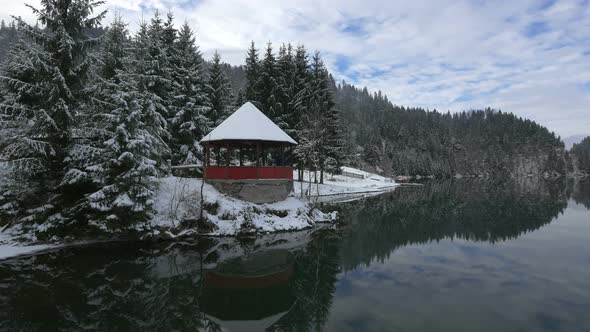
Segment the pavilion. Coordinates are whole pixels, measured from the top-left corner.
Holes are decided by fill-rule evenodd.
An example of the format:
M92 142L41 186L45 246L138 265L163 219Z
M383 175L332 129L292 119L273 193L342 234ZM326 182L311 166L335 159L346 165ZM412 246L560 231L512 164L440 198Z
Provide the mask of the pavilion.
M234 197L257 203L266 203L284 200L293 189L293 171L290 158L290 149L297 143L251 103L247 102L201 140L200 144L204 147L204 180L213 185L219 190Z

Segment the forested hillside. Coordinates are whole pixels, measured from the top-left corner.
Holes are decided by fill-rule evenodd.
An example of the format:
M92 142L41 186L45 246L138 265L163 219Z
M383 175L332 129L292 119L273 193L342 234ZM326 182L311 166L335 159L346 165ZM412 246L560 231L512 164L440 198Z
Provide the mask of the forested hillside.
M574 144L572 148L569 152L569 156L571 157L572 171L577 174L583 175L590 176L590 137L585 137L580 143Z
M0 23L0 63L3 61L9 49L13 45L17 38L16 22L6 23L3 19Z
M382 92L370 93L367 88L360 89L345 82L337 83L329 76L329 84L342 129L342 138L348 164L360 167L366 167L391 175L414 175L443 177L456 176L551 176L566 175L566 166L563 142L546 128L530 120L517 117L513 114L491 109L466 111L459 113L443 113L416 108L393 105ZM246 71L243 66L224 68L235 77L247 76L247 71L244 75L235 74ZM233 87L237 92L242 87L238 85ZM270 97L259 97L263 101ZM246 90L249 83L246 78Z
M512 114L489 109L468 111L459 113L443 113L393 105L380 92L371 94L365 89L361 90L349 84L343 83L336 87L336 106L341 109L342 121L349 134L349 141L356 150L356 163L367 163L397 175L433 175L438 177L455 175L472 176L509 176L565 174L564 147L560 139L546 128L532 121L520 118Z

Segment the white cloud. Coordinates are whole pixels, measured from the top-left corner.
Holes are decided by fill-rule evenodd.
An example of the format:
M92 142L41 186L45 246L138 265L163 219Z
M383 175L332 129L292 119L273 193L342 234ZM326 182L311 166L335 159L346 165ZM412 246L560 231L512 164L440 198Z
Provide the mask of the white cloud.
M201 48L208 57L217 48L226 62L241 64L250 41L255 41L262 49L267 41L303 43L311 50L317 49L321 51L327 64L337 79L346 79L356 84L385 92L394 103L455 111L490 106L531 118L564 136L580 133L590 134L590 90L579 87L590 80L590 7L586 2L566 0L549 3L544 9L538 1L412 1L313 1L213 0L176 2L169 0L108 0L108 8L120 10L134 29L142 16L149 18L155 8L164 11L173 10L179 22L187 20L197 32ZM32 19L30 12L24 5L5 0L0 0L0 19L11 13ZM357 33L340 31L351 22L362 30ZM338 58L349 59L350 65L345 71L337 66ZM39 0L32 0L31 4L38 5Z

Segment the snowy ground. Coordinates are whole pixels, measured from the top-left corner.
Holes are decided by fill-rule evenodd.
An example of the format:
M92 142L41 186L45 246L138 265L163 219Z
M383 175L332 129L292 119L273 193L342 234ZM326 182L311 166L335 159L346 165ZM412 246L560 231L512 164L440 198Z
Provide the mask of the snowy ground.
M256 233L261 234L279 231L297 230L311 227L315 223L335 220L336 214L326 214L314 208L307 200L298 198L293 195L289 197L284 201L270 204L255 204L240 200L224 195L208 184L204 184L203 188L204 198L204 214L213 229L199 234L215 236L228 236L243 233ZM167 177L159 180L159 187L155 202L155 208L158 213L153 220L153 226L163 231L170 230L165 236L176 236L183 235L194 230L182 231L175 234L174 230L180 228L183 220L195 220L199 218L201 180L192 178Z
M311 189L311 196L318 196L323 197L322 201L331 200L325 196L334 196L334 200L340 200L346 196L353 197L362 196L359 194L373 194L380 193L392 190L398 186L393 179L366 172L356 169L347 167L343 167L344 174L351 173L363 178L359 178L341 175L324 174L324 184L316 185L313 180L315 174L308 172L304 172L304 183L294 181L295 194L300 195L302 191L307 193ZM297 179L297 171L294 171L294 179ZM311 175L311 187L309 182ZM319 172L317 175L319 180Z
M6 259L6 258L24 255L47 250L58 247L55 245L42 244L40 245L26 245L15 242L13 233L2 232L0 235L0 260Z

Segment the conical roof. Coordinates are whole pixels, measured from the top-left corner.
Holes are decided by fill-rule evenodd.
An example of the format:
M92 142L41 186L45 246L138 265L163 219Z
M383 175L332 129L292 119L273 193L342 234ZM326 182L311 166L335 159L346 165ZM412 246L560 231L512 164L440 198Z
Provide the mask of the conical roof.
M199 143L228 140L243 140L262 141L283 142L291 144L298 144L288 135L251 103L248 102L243 105L218 126L203 138Z

